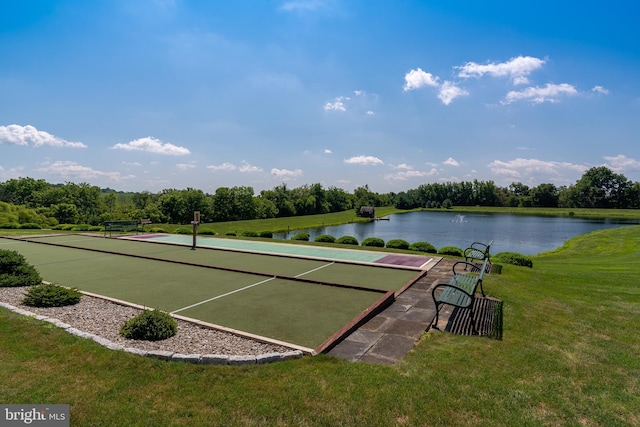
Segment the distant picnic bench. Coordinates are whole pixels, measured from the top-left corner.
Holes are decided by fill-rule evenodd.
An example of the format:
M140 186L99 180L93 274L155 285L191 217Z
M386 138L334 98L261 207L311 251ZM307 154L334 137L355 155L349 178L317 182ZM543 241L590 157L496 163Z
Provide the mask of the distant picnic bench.
M112 232L131 232L135 231L136 233L144 231L144 225L152 222L148 219L143 219L139 220L120 220L104 221L104 226L105 238L108 232L110 237Z
M442 305L448 305L470 310L471 316L472 329L474 334L478 333L475 323L475 315L473 309L477 288L479 287L483 297L485 296L482 285L483 277L488 268L489 262L489 257L485 256L482 266L472 262L462 261L456 262L453 266L453 276L447 283L438 283L432 290L432 295L436 308L436 316L432 327L437 328L439 313Z

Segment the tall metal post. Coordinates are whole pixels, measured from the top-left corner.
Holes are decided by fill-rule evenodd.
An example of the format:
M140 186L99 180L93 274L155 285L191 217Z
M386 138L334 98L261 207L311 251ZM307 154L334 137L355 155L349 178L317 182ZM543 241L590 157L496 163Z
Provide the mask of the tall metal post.
M196 244L197 228L200 222L200 211L195 211L194 214L194 220L191 222L193 226L193 238L191 250L195 250L196 248Z

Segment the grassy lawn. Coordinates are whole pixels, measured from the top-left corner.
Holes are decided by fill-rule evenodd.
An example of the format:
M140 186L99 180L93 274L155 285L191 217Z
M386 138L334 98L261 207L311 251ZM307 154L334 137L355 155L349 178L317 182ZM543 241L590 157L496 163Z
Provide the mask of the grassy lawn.
M571 240L563 248L533 257L534 269L505 266L501 275L485 276L485 292L504 301L504 335L502 341L429 332L403 361L392 367L346 362L326 355L252 367L199 366L158 361L109 350L38 321L21 317L0 307L0 401L4 403L70 403L72 425L121 426L221 425L432 426L458 425L479 426L495 425L508 426L572 425L579 426L640 425L640 286L640 225L594 232Z
M205 230L213 230L221 237L230 232L235 232L238 236L245 231L270 231L274 233L280 233L292 230L337 225L359 222L367 222L371 220L357 216L354 209L346 211L324 214L255 220L224 222L204 223L198 229ZM395 213L407 212L391 207L380 207L376 209L376 216L380 217Z

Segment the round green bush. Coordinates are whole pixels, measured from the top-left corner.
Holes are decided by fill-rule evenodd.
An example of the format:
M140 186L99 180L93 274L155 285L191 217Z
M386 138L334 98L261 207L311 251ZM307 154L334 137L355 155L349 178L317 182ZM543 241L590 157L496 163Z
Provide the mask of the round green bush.
M153 227L149 229L150 234L151 233L166 233L166 231L162 228L157 227Z
M258 233L259 237L264 238L271 238L273 237L273 233L270 231L261 231Z
M410 244L406 240L400 239L392 239L387 242L386 246L387 248L398 249L409 249Z
M16 251L0 249L0 287L32 286L41 284L42 279L35 267L28 263L24 257Z
M20 224L18 223L1 223L0 225L0 229L16 229L20 228Z
M39 285L30 287L26 293L23 302L26 305L34 307L59 307L77 304L80 300L82 295L77 289L72 289L52 284L41 284Z
M409 246L409 250L420 252L431 253L437 253L437 249L431 244L427 242L415 242Z
M86 224L78 224L76 225L71 227L70 231L89 231L90 225Z
M20 224L19 228L22 229L39 229L43 228L38 224L34 223L23 223L25 224Z
M126 321L119 330L120 334L126 338L131 339L138 340L157 341L169 338L173 336L177 333L177 321L168 314L159 310L144 310L142 313Z
M334 243L336 240L334 236L327 234L323 234L315 237L314 241L317 242Z
M181 227L183 228L178 228L173 232L176 234L185 235L189 235L193 234L193 229L191 228Z
M258 233L254 231L244 231L243 233L242 231L242 236L247 237L259 237Z
M350 236L342 236L335 241L335 243L347 245L359 245L359 244L358 240L354 237Z
M197 234L202 235L216 235L216 232L213 230L207 229L197 230Z
M231 231L229 231L224 234L227 236L233 236L231 237L237 236L237 232Z
M90 226L88 230L89 231L95 232L104 231L104 228L101 226Z
M501 252L491 257L491 261L494 262L526 267L532 268L533 264L532 259L528 257L519 253L513 252Z
M310 237L309 233L305 232L301 232L291 237L291 240L308 241L309 241Z
M461 256L463 255L463 251L459 248L454 246L445 246L440 248L437 252L438 254L456 256Z
M384 247L385 243L383 239L374 237L370 237L363 240L364 241L360 244L363 246L378 247Z

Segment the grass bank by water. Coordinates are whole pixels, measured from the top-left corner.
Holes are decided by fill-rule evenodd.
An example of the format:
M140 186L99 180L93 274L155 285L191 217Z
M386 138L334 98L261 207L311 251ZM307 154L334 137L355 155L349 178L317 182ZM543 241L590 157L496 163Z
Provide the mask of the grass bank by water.
M199 366L158 361L109 350L44 323L0 309L0 400L4 403L70 403L73 426L268 425L387 426L406 425L531 426L550 425L640 425L640 341L637 334L640 329L640 226L599 231L570 240L562 249L533 257L534 269L506 265L501 275L486 275L485 292L504 301L504 340L456 336L439 332L427 332L414 350L393 368L354 363L323 356L252 367Z

